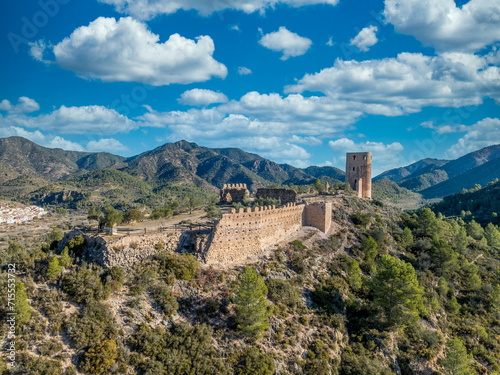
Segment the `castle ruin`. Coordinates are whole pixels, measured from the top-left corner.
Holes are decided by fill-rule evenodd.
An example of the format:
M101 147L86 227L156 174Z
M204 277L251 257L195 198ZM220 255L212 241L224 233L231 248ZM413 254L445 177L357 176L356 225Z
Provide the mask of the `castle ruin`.
M233 208L230 214L224 214L212 232L208 241L208 247L205 253L205 261L209 264L232 262L244 259L250 256L262 255L264 251L287 237L304 226L313 226L326 233L330 229L332 213L332 202L316 202L309 204L301 204L289 203L282 207L269 206L250 208L241 208L237 211Z
M282 205L285 205L289 203L295 203L297 200L297 192L291 189L283 189L263 188L259 188L256 193L256 198L265 198L263 199L269 198L277 200L279 199Z
M359 152L357 153L347 153L346 160L346 181L357 194L358 198L371 199L372 197L372 192L371 188L372 182L371 178L372 162L372 157L371 152Z
M234 203L242 203L245 198L249 196L249 192L246 184L242 183L236 184L224 184L221 190L220 195L220 199L221 203L225 203L229 204Z

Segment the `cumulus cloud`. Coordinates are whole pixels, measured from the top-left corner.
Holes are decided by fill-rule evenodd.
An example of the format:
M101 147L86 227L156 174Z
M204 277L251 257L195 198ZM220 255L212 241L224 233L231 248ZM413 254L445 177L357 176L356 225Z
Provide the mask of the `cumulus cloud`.
M183 92L178 100L182 104L194 106L205 106L216 103L225 103L229 100L223 93L217 92L211 90L203 89L194 89Z
M133 121L115 111L115 110L100 106L65 107L64 105L50 113L37 116L28 116L24 114L10 114L0 118L0 126L5 127L14 126L26 128L37 128L41 130L52 131L64 134L94 134L109 135L117 133L126 133L137 128L137 124Z
M29 44L30 48L30 53L33 58L38 61L42 62L46 61L44 59L44 53L47 47L47 46L44 40L40 39L40 40L34 42L30 42Z
M336 5L339 0L247 0L245 1L237 0L214 1L200 0L178 1L168 0L98 0L107 4L114 5L117 12L131 15L138 19L147 20L161 14L171 14L181 10L195 10L202 15L207 16L215 12L231 9L242 11L249 14L258 11L262 13L267 9L280 4L284 4L293 7L299 7L317 4L323 4Z
M5 111L11 114L28 113L34 112L39 110L40 108L39 104L34 100L24 96L19 98L19 104L13 105L9 100L5 99L0 102L0 110Z
M500 40L500 35L498 31L500 27L500 0L472 0L458 8L454 0L385 0L384 16L389 23L393 24L397 32L414 36L425 45L432 46L440 51L477 51Z
M308 50L312 44L312 42L309 38L302 37L295 33L291 32L283 26L278 29L278 31L263 35L259 42L263 46L274 51L283 53L281 60L286 60L291 57L304 55Z
M364 28L359 32L357 36L350 41L350 45L358 47L362 51L366 52L374 45L378 42L378 37L377 39L376 33L379 29L375 26L371 26Z
M373 171L375 175L385 170L395 167L399 165L398 155L405 149L398 141L390 144L385 144L381 142L371 142L357 143L350 139L346 138L341 138L339 139L329 141L329 147L338 156L333 159L335 165L339 168L345 169L345 154L348 152L372 152L373 159L377 160L378 169Z
M457 107L481 104L483 96L490 96L499 102L500 96L500 68L493 66L489 66L487 58L463 53L446 53L433 57L425 56L419 53L401 53L395 58L386 58L378 60L350 61L336 60L334 66L313 74L307 74L294 85L285 88L285 92L321 92L333 99L348 101L351 107L368 114L394 116L417 112L426 106L449 107Z
M466 134L458 140L456 144L455 144L446 151L445 156L447 158L454 159L479 149L496 144L500 144L500 119L496 118L486 118L473 125L467 126L462 125L449 130L452 132L465 132Z
M239 67L238 70L238 74L241 75L247 75L252 74L252 72L249 68L245 67Z
M96 151L115 152L120 152L129 151L128 147L127 147L117 140L113 138L102 138L97 141L91 140L87 145L87 150L92 152Z
M183 84L206 81L214 77L226 78L227 68L212 57L215 47L212 39L208 36L200 36L193 40L185 38L177 34L171 35L168 40L163 43L159 43L159 36L151 32L145 23L139 22L129 17L116 20L112 18L100 17L88 25L77 28L72 34L52 48L56 62L62 68L73 71L80 77L86 79L99 79L106 82L122 81L131 82L139 82L156 86L167 85L175 83Z
M60 148L65 150L80 151L85 151L84 147L79 144L65 139L59 136L47 136L43 134L38 130L31 132L19 127L11 126L6 127L0 127L0 137L20 136L30 140L42 146L50 148Z

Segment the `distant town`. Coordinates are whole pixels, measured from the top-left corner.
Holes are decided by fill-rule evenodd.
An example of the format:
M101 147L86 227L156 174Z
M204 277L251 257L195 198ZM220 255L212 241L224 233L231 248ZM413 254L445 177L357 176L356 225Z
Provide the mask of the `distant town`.
M26 222L33 220L35 218L39 218L42 216L47 214L47 211L40 207L35 206L31 206L22 208L14 208L3 205L0 208L0 223L11 224Z

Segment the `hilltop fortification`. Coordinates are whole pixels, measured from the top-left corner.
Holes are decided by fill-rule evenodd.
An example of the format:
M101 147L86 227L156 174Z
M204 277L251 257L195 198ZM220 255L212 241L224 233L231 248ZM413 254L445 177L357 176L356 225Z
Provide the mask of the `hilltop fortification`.
M372 195L372 187L371 189L372 181L371 177L372 167L372 157L371 152L359 152L357 153L347 153L346 160L346 181L357 194L359 198L371 199Z
M223 215L210 236L208 248L205 255L205 259L208 264L234 262L249 257L263 254L269 247L273 246L304 226L313 226L324 232L329 230L331 223L332 202L316 202L311 204L301 204L289 203L279 208L272 206L249 208L240 208L237 212L233 209L231 213Z

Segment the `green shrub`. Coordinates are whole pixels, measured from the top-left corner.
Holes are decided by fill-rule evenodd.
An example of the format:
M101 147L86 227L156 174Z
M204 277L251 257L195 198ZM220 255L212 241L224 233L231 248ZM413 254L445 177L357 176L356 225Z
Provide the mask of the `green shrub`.
M152 285L153 282L158 279L158 275L156 271L149 266L145 264L138 264L134 269L133 276L128 282L131 294L136 296L146 291L147 288Z
M300 292L298 288L293 282L283 279L269 279L266 284L268 289L268 298L275 303L283 303L289 307L293 308L297 306L301 303L301 296Z
M115 362L117 355L117 343L113 340L105 340L100 343L88 349L84 356L81 366L81 370L84 372L88 372L92 374L101 374L108 373L111 368Z
M186 280L191 280L195 278L197 272L198 266L198 262L192 255L188 254L171 254L164 252L156 255L155 259L159 261L160 267L160 271L163 272L170 273L168 272L174 273L177 279Z
M351 219L354 224L361 227L366 228L369 223L370 223L371 219L369 215L368 214L364 214L360 212L357 212L352 215L351 214Z
M256 347L252 347L247 349L239 359L239 362L234 372L238 375L270 375L274 374L275 368L274 361L267 355L263 353Z
M63 349L63 345L62 342L56 339L50 339L38 347L38 351L41 355L46 356L51 356L58 352L59 352Z
M115 322L113 313L109 306L103 303L94 301L88 304L79 315L77 314L72 317L67 327L67 334L75 348L83 348L91 345L95 345L104 340L112 340L116 338L117 334L117 330L115 326Z
M176 313L179 306L176 297L172 295L172 288L164 282L160 281L157 285L154 285L151 289L151 295L161 307L163 311L166 316L171 316Z
M99 275L97 273L99 269L95 271L85 267L80 267L64 277L62 285L62 289L71 296L72 296L74 301L81 304L84 303L88 303L94 300L99 300L106 299L109 295L110 290L104 286Z

